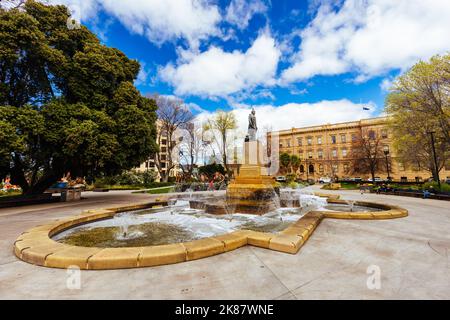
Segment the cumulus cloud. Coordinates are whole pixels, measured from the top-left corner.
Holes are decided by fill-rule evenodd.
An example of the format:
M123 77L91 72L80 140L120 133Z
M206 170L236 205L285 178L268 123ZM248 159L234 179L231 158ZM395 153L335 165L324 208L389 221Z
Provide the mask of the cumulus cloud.
M230 4L226 9L225 20L231 24L236 25L240 30L247 28L252 17L257 14L263 14L269 9L264 2L260 0L249 1L243 0L232 0Z
M362 104L354 103L346 99L341 100L327 101L322 101L315 103L291 103L279 106L269 105L264 105L252 106L256 111L258 126L261 132L265 128L270 128L273 130L283 130L295 127L301 127L359 120L375 116L376 112L376 106L374 103ZM248 122L248 115L251 108L237 108L232 111L235 115L238 122L238 131L244 134L247 130ZM208 112L204 112L197 115L197 119L200 123L212 115ZM363 106L371 106L370 111L363 110Z
M119 21L132 33L144 36L154 43L159 45L167 41L173 41L179 39L185 39L191 47L197 48L201 40L205 40L211 36L216 36L222 34L218 25L222 19L219 11L219 7L205 0L123 0L119 1L115 0L41 0L42 3L61 4L68 6L76 19L84 22L96 17L101 10L106 12Z
M450 0L394 0L346 0L338 10L333 9L333 5L327 4L320 6L314 19L300 34L302 40L299 50L292 58L293 64L282 73L282 82L287 83L305 80L317 75L335 75L347 72L355 72L359 74L357 82L364 81L374 76L383 74L393 69L405 70L420 59L427 59L435 54L443 53L450 49L450 18Z
M250 48L245 52L236 50L231 52L227 52L218 47L212 46L207 51L196 54L185 55L183 60L177 65L169 64L160 70L160 75L163 80L174 86L176 94L181 95L198 95L206 97L222 97L245 90L250 90L258 86L270 86L275 83L274 76L275 78L280 55L280 51L277 47L274 39L267 32L259 35Z
M218 7L202 0L124 0L120 1L114 0L102 0L102 5L107 12L113 15L126 27L132 32L141 35L146 36L150 41L161 44L166 41L182 38L186 39L192 46L197 47L199 40L205 39L212 35L220 34L217 25L221 18Z
M97 15L99 9L100 9L98 0L43 0L39 2L58 5L66 5L74 18L80 21L85 22L93 18Z

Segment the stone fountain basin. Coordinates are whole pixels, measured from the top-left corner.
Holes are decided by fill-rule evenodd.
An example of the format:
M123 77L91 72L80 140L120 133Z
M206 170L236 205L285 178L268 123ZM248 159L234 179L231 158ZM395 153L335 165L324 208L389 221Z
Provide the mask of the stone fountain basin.
M230 251L246 245L250 245L295 255L309 238L322 219L326 218L341 219L389 219L407 217L408 211L399 207L368 202L356 202L355 205L372 206L382 209L382 211L368 212L311 211L283 231L277 234L243 230L235 231L228 234L187 242L174 244L142 247L110 248L85 247L73 246L54 241L52 237L65 230L84 224L100 220L112 218L118 213L162 206L167 206L167 202L153 202L121 207L86 211L79 215L32 228L21 234L14 243L14 253L19 259L35 265L56 268L67 268L75 266L84 270L101 270L146 267L177 263L199 259ZM328 203L347 204L345 200L339 200L334 196L329 196Z

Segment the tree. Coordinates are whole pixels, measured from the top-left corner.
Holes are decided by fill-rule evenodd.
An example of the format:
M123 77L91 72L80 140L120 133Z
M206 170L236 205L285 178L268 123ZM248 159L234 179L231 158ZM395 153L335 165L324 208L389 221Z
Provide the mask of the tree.
M377 135L375 131L370 129L363 129L358 137L353 142L351 154L353 165L352 165L354 173L370 173L373 183L375 180L375 174L383 165L384 156L382 140L379 135Z
M94 34L84 27L71 30L67 28L68 13L66 6L50 6L28 0L20 9L0 10L0 128L2 132L0 136L0 175L11 175L11 183L20 185L25 194L37 194L43 192L66 173L70 172L72 177L88 175L114 174L137 166L157 150L155 139L156 101L141 96L133 84L140 69L139 62L129 59L119 50L103 46Z
M237 128L237 122L235 116L233 112L225 112L220 110L212 117L208 119L204 126L205 131L213 132L214 140L218 143L223 163L225 167L228 174L230 173L228 165L228 146L229 148L227 137L230 131ZM216 134L219 136L217 138Z
M288 173L291 163L291 156L287 153L281 153L279 157L280 162L280 166L281 170L285 173Z
M333 148L332 150L328 149L327 151L326 149L326 154L325 161L324 161L326 164L330 169L331 177L330 177L333 181L339 178L337 176L338 172L337 167L339 163L338 161L337 154L336 155L336 156L332 153L335 152L337 153L337 148Z
M402 161L427 170L433 173L433 177L436 181L438 173L449 159L450 154L450 54L443 56L433 56L429 62L419 62L395 81L386 100L385 110L390 117L390 127L393 135L394 147L398 156ZM437 159L438 163L437 173L434 169L434 161L430 136L430 132L434 132Z
M293 173L296 175L299 169L301 162L300 158L297 155L293 154L295 155L291 155L290 159L290 163Z
M204 148L204 142L202 139L202 128L194 123L195 122L191 122L185 125L181 133L182 141L179 147L180 153L180 164L182 169L184 173L190 177L192 177L194 167L198 162L200 154Z
M163 181L167 183L170 173L170 171L174 169L176 165L176 161L173 160L179 158L179 156L173 153L179 151L177 147L182 141L176 134L177 130L186 128L193 118L192 114L188 108L182 100L171 96L154 95L153 98L155 100L158 107L157 112L158 117L160 134L158 136L158 145L162 145L162 139L166 139L168 155L167 162L166 171L162 166L163 161L162 161L160 152L155 154L155 164Z
M199 167L199 174L204 174L208 179L212 179L214 176L216 172L218 172L222 174L225 174L225 168L220 164L212 163L214 164L211 164Z

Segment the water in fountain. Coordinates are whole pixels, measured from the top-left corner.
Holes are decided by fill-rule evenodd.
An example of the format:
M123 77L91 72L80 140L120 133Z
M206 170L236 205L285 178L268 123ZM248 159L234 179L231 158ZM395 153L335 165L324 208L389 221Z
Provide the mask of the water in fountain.
M116 236L116 240L125 240L134 239L139 237L143 235L143 232L136 230L130 230L130 226L139 225L139 222L135 214L128 212L120 213L114 216L113 221L113 225L119 226L119 230Z
M194 192L192 188L188 188L185 192L186 193L189 195L189 200L193 199L192 198L193 192Z
M236 204L231 201L225 201L224 206L226 212L230 222L233 220L233 216L236 212Z
M283 220L281 213L281 204L280 197L276 192L274 189L272 195L271 199L274 204L275 209L274 209L277 214L278 214L278 219L279 217L280 221L284 221Z
M355 201L353 200L348 200L346 201L350 208L349 207L350 212L353 212L354 210Z

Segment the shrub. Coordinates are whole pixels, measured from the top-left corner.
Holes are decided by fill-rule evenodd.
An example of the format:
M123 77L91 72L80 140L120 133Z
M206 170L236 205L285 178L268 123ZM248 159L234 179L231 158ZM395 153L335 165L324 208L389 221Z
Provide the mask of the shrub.
M445 192L449 192L450 194L450 184L445 183L441 183L441 188L439 191L439 187L437 182L433 181L434 182L428 182L424 184L423 183L422 189L424 190L428 190L433 189L437 191Z
M292 181L288 183L288 187L293 189L297 189L299 186L299 184L294 181Z

